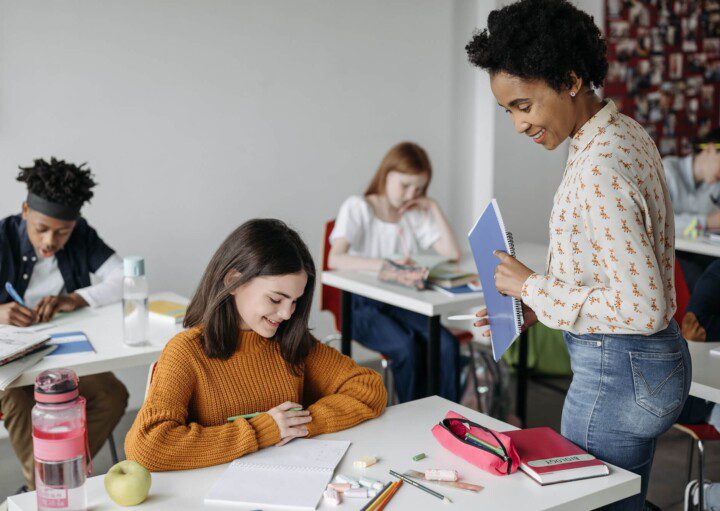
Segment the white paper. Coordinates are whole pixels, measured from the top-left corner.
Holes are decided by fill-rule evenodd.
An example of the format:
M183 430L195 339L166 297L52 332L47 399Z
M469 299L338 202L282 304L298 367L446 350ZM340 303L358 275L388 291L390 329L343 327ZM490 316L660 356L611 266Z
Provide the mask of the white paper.
M58 346L52 345L53 346L48 346L38 351L22 357L10 363L0 366L0 391L6 390L10 384L22 374L26 370L30 368L42 360L47 355L53 352Z
M219 503L257 506L265 508L274 508L315 509L322 496L322 493L331 479L335 468L342 458L350 445L349 441L327 441L311 439L298 439L280 447L269 447L235 460L211 489L205 499L205 503Z
M49 336L45 334L33 332L22 331L15 327L3 326L0 330L0 361L21 353L36 345L38 345L47 340Z

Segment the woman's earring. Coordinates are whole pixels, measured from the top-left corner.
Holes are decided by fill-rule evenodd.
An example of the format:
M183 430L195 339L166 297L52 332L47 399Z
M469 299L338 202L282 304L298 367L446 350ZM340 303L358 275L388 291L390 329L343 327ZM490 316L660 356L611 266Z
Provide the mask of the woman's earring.
M574 98L576 96L576 92L575 91L571 91L570 94L570 96Z

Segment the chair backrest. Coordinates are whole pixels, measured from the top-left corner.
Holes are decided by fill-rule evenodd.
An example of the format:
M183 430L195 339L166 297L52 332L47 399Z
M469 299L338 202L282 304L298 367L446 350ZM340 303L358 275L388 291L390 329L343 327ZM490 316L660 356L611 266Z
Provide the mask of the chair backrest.
M150 365L148 375L145 391L144 396L144 400L146 399L148 394L152 379L153 378L157 363L157 360Z
M320 309L324 311L328 311L333 315L336 329L338 332L341 331L341 291L336 288L323 284L321 289L320 302ZM329 253L331 247L330 240L330 236L335 225L335 220L333 219L325 223L323 237L322 264L322 270L324 271L329 269L328 265Z
M690 293L677 257L675 259L674 276L677 308L674 317L678 325L682 325L682 321L685 315L690 298Z

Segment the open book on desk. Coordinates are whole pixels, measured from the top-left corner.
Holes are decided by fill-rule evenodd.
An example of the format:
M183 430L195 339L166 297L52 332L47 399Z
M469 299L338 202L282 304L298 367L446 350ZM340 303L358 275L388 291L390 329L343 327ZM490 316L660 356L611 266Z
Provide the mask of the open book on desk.
M205 497L205 504L218 503L260 507L264 509L281 509L286 508L314 510L319 502L326 487L332 478L335 469L350 445L350 441L336 441L309 439L297 439L281 447L269 447L235 460L231 464Z
M493 199L482 214L468 235L469 242L477 268L488 313L488 319L491 332L491 338L494 360L498 361L503 354L520 334L523 323L522 305L520 300L500 294L495 287L494 272L500 261L494 254L496 250L505 252L512 256L515 255L513 239L511 233L506 231L497 201Z

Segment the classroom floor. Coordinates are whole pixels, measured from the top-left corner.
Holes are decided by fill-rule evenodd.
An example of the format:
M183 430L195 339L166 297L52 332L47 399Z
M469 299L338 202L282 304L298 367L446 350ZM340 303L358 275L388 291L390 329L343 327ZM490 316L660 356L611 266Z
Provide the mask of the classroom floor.
M674 430L670 430L659 439L652 473L648 499L664 511L681 511L683 507L683 496L687 471L687 452L688 441L685 435ZM528 427L544 425L559 429L563 397L558 393L537 385L530 385L528 397ZM2 438L0 442L0 502L13 493L23 484L20 468L7 438ZM706 447L706 477L720 482L720 443L711 444ZM125 457L122 448L124 436L129 429L134 418L134 413L127 413L115 430L115 436L120 458ZM94 459L94 474L104 474L112 465L109 450L106 445ZM696 477L696 461L692 477Z

